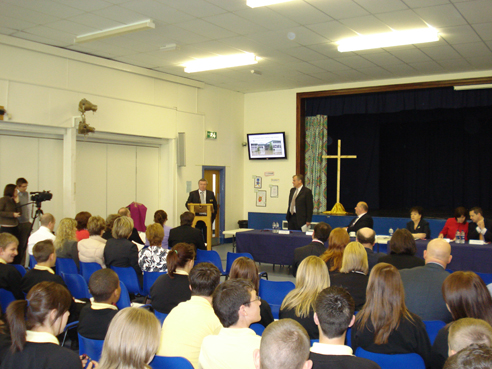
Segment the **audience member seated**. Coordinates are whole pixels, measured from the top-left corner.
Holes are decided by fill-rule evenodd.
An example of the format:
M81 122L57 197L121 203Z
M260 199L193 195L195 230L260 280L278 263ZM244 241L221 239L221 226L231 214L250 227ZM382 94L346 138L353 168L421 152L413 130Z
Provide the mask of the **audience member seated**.
M356 320L351 332L351 338L352 348L355 352L358 347L370 352L385 354L398 354L415 353L420 355L428 367L431 347L429 338L423 321L416 315L410 312L406 307L404 297L404 291L399 272L395 267L386 263L378 263L371 272L367 288L366 303L356 316Z
M351 295L355 303L355 310L358 311L362 308L366 300L366 291L369 277L368 276L369 267L368 266L367 254L363 246L358 242L350 242L345 248L342 261L342 266L339 273L332 275L330 279L331 286L337 286L345 288Z
M91 263L98 263L103 268L105 268L105 262L104 255L106 243L107 241L102 237L106 224L103 218L99 216L93 216L89 218L87 226L90 236L89 238L81 240L78 243L79 260L83 262Z
M161 334L160 343L157 355L164 356L178 356L183 357L189 360L195 368L199 368L199 355L203 340L206 336L218 334L222 328L222 325L214 312L212 305L212 296L216 288L219 284L221 274L217 267L210 263L200 263L192 269L189 276L189 280L191 291L191 299L181 303L174 308L165 319Z
M53 232L55 225L55 219L53 215L48 213L44 213L40 218L40 226L38 230L30 235L28 239L28 243L27 250L30 255L33 255L33 248L36 243L40 241L46 240L50 240L55 241L55 236Z
M326 265L319 257L313 256L309 256L301 262L298 270L295 289L288 293L281 305L279 315L279 319L290 318L296 320L304 327L309 335L310 339L319 339L319 333L316 325L313 320L314 314L314 303L320 291L330 286L330 279Z
M306 331L299 323L291 319L284 319L271 323L263 332L259 349L253 350L255 369L311 369L312 365L312 361L308 360L310 345L310 341Z
M311 348L311 352L309 357L313 363L313 369L350 369L354 368L361 369L379 369L378 365L371 361L363 358L355 357L351 347L344 345L347 331L355 322L354 309L354 300L346 289L340 287L332 286L321 291L316 300L314 320L318 327L319 333L319 343L315 342Z
M405 292L405 302L408 309L419 316L423 321L440 320L449 323L452 319L442 296L442 286L444 281L450 273L445 270L452 258L451 253L451 247L447 241L440 239L433 239L427 245L427 250L424 251L425 266L401 270L400 273Z
M17 247L18 249L18 239L10 233L0 233L0 288L11 291L16 299L24 299L24 294L22 293L21 284L22 276L18 270L13 265L9 265L14 261L14 257L18 254Z
M191 297L189 274L194 265L195 253L195 249L193 245L184 243L180 243L172 247L167 256L167 263L168 273L164 275L159 276L150 289L150 293L153 309L165 314L169 314L172 309L182 302L189 300Z
M165 249L169 249L169 243L168 243L170 232L172 228L171 227L166 225L165 223L167 222L168 218L167 214L165 211L161 210L157 210L154 214L154 222L157 223L161 224L164 230L164 237L162 241L162 248ZM148 242L146 242L146 245L148 245Z
M63 368L82 368L81 362L77 354L72 350L59 346L59 342L56 336L63 332L69 316L69 310L72 300L71 295L65 287L55 282L41 282L32 288L27 295L25 300L18 300L11 303L7 310L7 318L11 331L12 345L3 358L1 367L7 369L32 368L40 369Z
M148 364L154 357L159 345L159 339L161 331L161 326L155 315L146 310L141 308L129 307L118 312L111 322L106 336L98 369L113 369L117 368L134 369L145 369L149 368Z
M397 229L394 233L389 242L390 254L379 258L379 262L387 263L395 266L398 270L426 265L425 264L424 260L416 256L415 255L417 250L415 240L411 233L406 229Z
M356 241L362 244L367 254L368 259L369 273L375 264L377 264L379 258L387 254L380 252L376 253L373 251L376 241L376 232L370 228L366 227L358 230L356 234Z
M468 237L471 241L471 239L482 240L486 242L492 242L492 220L484 218L482 209L478 207L473 207L469 213L471 221L472 221L469 225L469 230Z
M199 357L199 363L202 369L254 369L253 351L260 348L260 337L248 326L260 320L260 300L251 281L243 279L230 279L219 285L216 289L213 296L213 309L223 326L218 335L211 335L204 337Z
M312 236L312 242L305 246L294 249L294 261L292 265L292 271L295 278L297 270L300 263L307 257L312 255L319 256L323 254L327 249L324 244L328 240L330 233L332 229L330 225L324 222L320 222L314 226L314 230Z
M21 215L22 210L19 207L20 201L18 196L18 192L17 188L15 184L7 184L4 189L4 197L0 198L0 232L5 233L9 233L17 237L19 233L19 223L18 219Z
M118 214L121 216L125 216L131 219L132 219L132 230L131 235L127 238L131 241L139 244L144 245L144 243L140 237L138 230L134 227L133 220L131 217L131 213L129 209L125 207L123 207L118 210Z
M467 221L467 210L463 207L459 207L454 210L454 217L447 220L442 230L439 235L439 238L448 238L452 241L455 241L457 231L464 232L466 241L468 238L468 234L469 224Z
M112 231L114 223L115 220L121 216L118 214L111 214L107 216L106 221L106 228L102 236L105 240L109 240L109 239L113 238L112 233Z
M446 362L444 368L447 369L492 369L492 348L484 345L477 344L473 344L463 349L456 354L449 358Z
M411 221L407 222L406 229L410 231L415 239L430 239L430 235L431 233L429 223L423 219L423 207L417 206L410 209L410 213Z
M138 263L138 249L136 245L127 238L131 235L133 227L133 222L131 218L124 216L122 216L115 220L113 227L113 238L107 241L104 251L104 261L107 267L113 266L118 267L133 267L138 277L142 279L142 272Z
M229 275L230 279L238 278L247 279L251 281L255 287L257 295L259 290L259 280L260 282L259 272L258 268L256 264L252 259L245 257L238 257L233 263ZM275 320L273 316L270 305L262 299L260 299L261 303L260 307L260 311L261 319L259 323L266 327Z
M446 304L451 314L453 321L468 317L470 318L481 319L492 325L492 298L483 280L476 274L472 272L457 271L449 275L445 280L442 287L442 293ZM432 347L431 362L432 369L442 369L448 356L448 344L449 324L439 331Z
M471 318L462 318L449 325L449 336L448 340L449 352L449 356L455 355L459 351L473 344L481 344L490 347L492 346L492 326L484 320Z
M355 213L358 216L351 221L346 229L348 233L357 232L359 229L367 227L373 229L373 221L372 217L368 213L368 207L367 203L363 202L358 202L355 208Z
M198 247L198 249L207 250L204 241L202 231L199 229L193 228L192 225L195 215L191 212L184 212L180 217L180 226L172 229L169 234L169 247L172 247L178 243L184 242L193 244L195 247L195 251Z
M79 268L79 262L77 242L76 231L77 222L71 218L63 218L60 222L57 229L56 236L54 243L55 248L56 256L60 258L72 258Z
M163 249L162 242L164 235L163 227L159 223L155 223L147 227L146 232L146 238L150 245L143 248L139 253L139 265L143 272L167 272L167 267L166 258L169 250Z
M328 249L319 257L327 264L330 274L338 273L341 267L343 255L344 248L350 241L349 235L345 229L341 228L336 228L331 231L329 236L328 243Z
M78 333L85 338L97 340L104 340L110 323L118 311L116 304L118 302L121 292L118 275L112 269L102 269L94 272L91 276L89 282L89 290L93 297L90 304L87 304L80 312L78 328Z
M77 220L77 229L76 234L78 242L79 241L90 237L89 231L87 229L87 224L90 217L92 216L91 213L87 212L83 211L85 212L79 212L75 217L76 222Z

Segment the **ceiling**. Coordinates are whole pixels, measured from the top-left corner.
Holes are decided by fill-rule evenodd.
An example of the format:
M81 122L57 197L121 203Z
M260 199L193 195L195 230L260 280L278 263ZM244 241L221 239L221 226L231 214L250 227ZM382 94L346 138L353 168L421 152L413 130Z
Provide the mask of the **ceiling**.
M246 0L0 0L0 33L14 37L77 51L204 82L208 84L244 93L315 86L339 83L492 69L492 0L295 0L287 3L252 9L246 6ZM428 25L437 28L441 34L438 42L357 52L339 53L334 42L351 36L426 27ZM240 52L252 52L262 58L256 65L189 74L183 71L182 63L198 58L234 54ZM83 44L73 44L75 36L141 21L152 18L156 28ZM170 42L179 45L176 51L163 51L159 49ZM251 74L252 68L262 74Z

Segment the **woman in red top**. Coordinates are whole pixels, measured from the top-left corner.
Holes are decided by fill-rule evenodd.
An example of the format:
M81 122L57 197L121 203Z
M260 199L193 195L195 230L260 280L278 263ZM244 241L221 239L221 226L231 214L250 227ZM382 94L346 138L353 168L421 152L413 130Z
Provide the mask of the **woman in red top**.
M440 233L438 238L448 238L452 240L450 241L455 241L457 231L464 231L465 235L465 239L468 240L468 223L466 220L467 214L467 210L463 207L457 207L454 212L454 218L449 218L446 222L444 227Z

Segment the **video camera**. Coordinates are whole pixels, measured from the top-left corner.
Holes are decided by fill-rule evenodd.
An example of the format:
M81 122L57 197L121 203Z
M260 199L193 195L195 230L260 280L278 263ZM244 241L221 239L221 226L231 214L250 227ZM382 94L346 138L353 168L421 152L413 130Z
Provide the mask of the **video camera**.
M39 191L37 192L30 192L31 196L31 201L33 201L37 203L38 207L40 207L41 202L48 201L52 199L53 195L50 191Z

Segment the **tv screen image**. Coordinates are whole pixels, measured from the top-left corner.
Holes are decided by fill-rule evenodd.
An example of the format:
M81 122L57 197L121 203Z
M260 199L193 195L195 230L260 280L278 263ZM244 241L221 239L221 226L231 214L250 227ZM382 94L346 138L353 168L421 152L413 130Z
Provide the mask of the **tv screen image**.
M277 132L275 133L263 133L249 134L247 135L248 141L249 159L286 159L285 132Z

